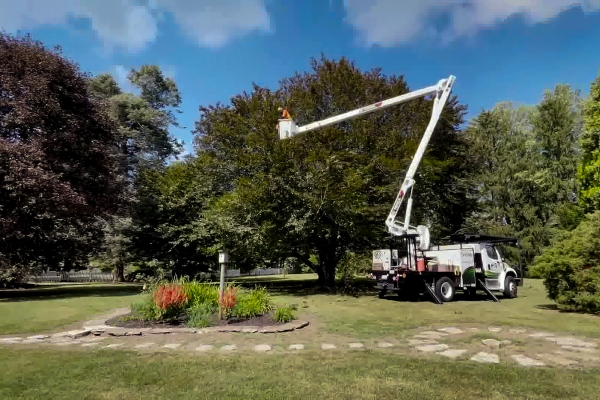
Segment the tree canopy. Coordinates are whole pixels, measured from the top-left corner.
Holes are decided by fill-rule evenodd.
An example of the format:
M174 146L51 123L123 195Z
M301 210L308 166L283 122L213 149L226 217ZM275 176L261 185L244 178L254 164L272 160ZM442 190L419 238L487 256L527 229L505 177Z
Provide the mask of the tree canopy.
M117 141L112 121L101 105L92 99L88 90L88 77L72 62L62 57L60 49L48 50L40 43L28 37L13 37L0 32L0 249L3 265L20 265L24 268L36 266L56 266L60 263L84 262L85 256L97 243L97 218L118 213L123 203L123 184L118 169L119 160L112 150Z

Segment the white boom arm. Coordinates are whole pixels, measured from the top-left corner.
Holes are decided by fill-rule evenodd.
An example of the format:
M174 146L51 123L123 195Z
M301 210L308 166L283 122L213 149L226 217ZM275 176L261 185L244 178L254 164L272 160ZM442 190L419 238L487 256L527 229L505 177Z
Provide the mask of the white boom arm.
M435 94L431 118L415 155L410 165L398 195L386 220L386 227L391 234L398 236L408 232L410 228L410 220L412 204L412 189L415 183L414 176L449 96L456 78L452 74L449 78L440 80L436 85L415 91L386 100L319 121L298 127L291 118L280 119L278 127L280 139L290 138L299 134L351 119L401 103L430 95ZM409 189L411 193L407 202L405 218L403 225L395 221L400 207Z

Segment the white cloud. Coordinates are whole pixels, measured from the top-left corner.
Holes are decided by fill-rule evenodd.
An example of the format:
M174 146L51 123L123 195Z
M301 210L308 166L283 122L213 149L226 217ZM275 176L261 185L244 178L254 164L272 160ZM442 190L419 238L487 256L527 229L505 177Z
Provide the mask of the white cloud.
M376 44L387 47L409 42L420 37L432 37L445 42L464 36L471 35L483 28L489 28L502 22L514 15L521 15L528 23L538 23L548 21L562 12L575 7L579 7L586 12L600 11L600 0L436 0L344 0L348 22L359 32L361 43L368 46ZM449 24L440 30L435 27L433 19L443 15L449 16Z
M171 16L175 22L179 24L184 33L194 38L200 45L210 47L222 47L234 38L258 30L270 30L270 20L264 4L264 0L148 0L144 2L133 0L0 0L0 28L10 32L33 29L44 26L66 26L75 19L81 19L89 22L91 28L102 42L110 49L117 47L132 52L138 51L155 41L165 16Z

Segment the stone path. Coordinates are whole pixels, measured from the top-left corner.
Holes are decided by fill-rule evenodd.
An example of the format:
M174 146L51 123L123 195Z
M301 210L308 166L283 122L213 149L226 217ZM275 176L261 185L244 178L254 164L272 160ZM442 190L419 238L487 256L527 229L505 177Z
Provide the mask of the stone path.
M417 355L428 357L439 357L457 361L468 361L486 364L512 363L526 368L539 367L575 367L600 366L600 352L597 340L584 339L547 332L529 331L523 328L508 328L491 326L479 328L440 327L434 330L418 330L411 336L389 341L348 341L341 344L339 339L333 342L309 343L284 343L267 339L264 343L253 344L219 343L206 343L212 339L200 335L187 335L184 339L178 334L146 335L150 338L161 339L141 341L142 337L134 338L129 335L105 335L88 330L77 330L46 335L13 336L0 338L0 345L14 346L25 345L71 347L89 348L103 351L132 350L142 351L165 350L201 354L218 352L223 353L234 353L242 351L250 351L267 354L295 353L308 350L329 351L359 350L368 351L412 351ZM206 339L203 344L196 341L202 337Z

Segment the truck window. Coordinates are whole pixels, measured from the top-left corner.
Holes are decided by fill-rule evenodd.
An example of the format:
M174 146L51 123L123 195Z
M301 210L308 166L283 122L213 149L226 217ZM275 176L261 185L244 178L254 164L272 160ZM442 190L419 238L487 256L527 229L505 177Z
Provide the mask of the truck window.
M496 251L494 247L495 246L486 246L486 250L487 254L488 257L493 260L497 260L498 258Z

